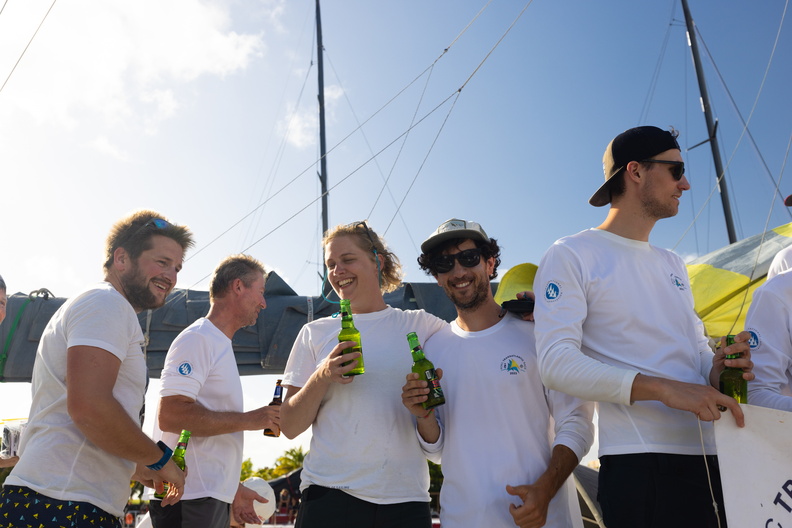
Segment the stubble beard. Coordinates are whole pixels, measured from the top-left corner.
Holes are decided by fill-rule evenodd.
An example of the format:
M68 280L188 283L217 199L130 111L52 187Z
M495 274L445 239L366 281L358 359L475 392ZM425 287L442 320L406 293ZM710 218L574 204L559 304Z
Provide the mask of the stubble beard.
M130 271L120 277L121 287L126 298L136 311L140 311L159 308L164 305L165 300L167 296L160 300L149 288L149 281L143 275L136 262Z
M480 281L476 278L472 279L474 283L474 290L472 295L469 300L465 301L458 297L458 293L454 291L452 287L448 285L444 286L445 292L456 308L462 311L472 311L483 305L487 300L487 288L490 288L489 283Z

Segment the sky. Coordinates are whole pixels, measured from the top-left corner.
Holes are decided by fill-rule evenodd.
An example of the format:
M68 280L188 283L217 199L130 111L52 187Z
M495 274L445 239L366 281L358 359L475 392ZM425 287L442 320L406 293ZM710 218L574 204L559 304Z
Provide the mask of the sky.
M188 255L177 287L206 290L211 272L223 257L240 251L254 255L302 295L318 295L321 285L321 217L314 1L303 0L128 2L9 0L0 10L0 272L12 293L48 288L57 297L68 297L101 278L102 248L111 223L130 212L145 207L192 228L198 245ZM366 219L402 260L406 281L429 282L415 262L421 242L442 222L453 217L478 221L503 248L501 272L523 261L537 263L555 239L598 225L607 213L586 203L603 179L601 160L606 145L616 134L634 126L647 124L678 129L692 189L684 194L678 216L659 222L649 240L690 260L729 243L709 145L697 146L707 135L679 1L512 1L454 0L383 2L348 0L322 4L329 225ZM785 0L705 2L690 0L711 100L738 240L792 220L782 201L792 188L783 171L792 134L792 38ZM270 464L289 447L308 444L309 433L293 442L246 434L246 453L258 468ZM29 384L1 384L2 418L27 415ZM276 376L254 376L243 379L247 409L271 400ZM156 382L147 397L156 398Z

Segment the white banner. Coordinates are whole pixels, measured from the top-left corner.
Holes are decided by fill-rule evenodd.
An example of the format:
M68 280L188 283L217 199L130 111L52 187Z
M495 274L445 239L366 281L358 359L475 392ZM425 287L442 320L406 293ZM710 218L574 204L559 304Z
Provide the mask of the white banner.
M792 413L749 405L741 404L745 417L745 428L739 428L732 417L727 413L714 424L727 520L730 528L792 528Z

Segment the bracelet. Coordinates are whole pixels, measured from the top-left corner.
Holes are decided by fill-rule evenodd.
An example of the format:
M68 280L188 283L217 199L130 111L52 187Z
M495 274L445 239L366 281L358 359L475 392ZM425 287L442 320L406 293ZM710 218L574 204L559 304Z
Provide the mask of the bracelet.
M430 409L428 413L420 419L425 419L432 415L432 414L434 411L433 407L432 409Z
M163 468L170 459L173 453L171 449L162 441L158 441L157 445L163 451L163 455L161 459L155 463L145 467L154 471L157 471Z

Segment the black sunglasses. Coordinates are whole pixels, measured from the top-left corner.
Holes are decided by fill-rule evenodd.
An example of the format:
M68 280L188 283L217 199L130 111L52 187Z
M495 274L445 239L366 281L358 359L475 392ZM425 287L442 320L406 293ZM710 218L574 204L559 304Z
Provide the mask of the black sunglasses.
M682 177L685 173L685 166L684 162L675 161L667 160L647 159L640 162L643 163L659 163L664 164L671 165L671 172L672 176L675 181L680 181Z
M474 248L465 250L455 254L450 254L440 255L431 260L431 264L436 273L446 273L452 270L455 264L455 260L458 260L461 265L467 268L471 268L476 266L480 263L481 257L481 248Z

